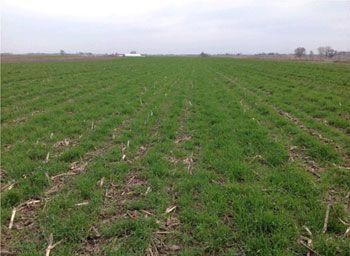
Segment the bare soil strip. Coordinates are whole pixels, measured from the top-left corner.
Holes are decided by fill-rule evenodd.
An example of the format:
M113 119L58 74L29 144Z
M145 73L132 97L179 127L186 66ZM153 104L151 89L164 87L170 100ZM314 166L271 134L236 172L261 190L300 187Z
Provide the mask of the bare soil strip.
M181 224L179 216L179 212L180 210L177 205L177 195L175 185L175 180L168 180L166 190L170 199L169 205L165 211L164 216L159 216L157 223L159 227L153 233L149 247L146 253L147 256L174 255L178 255L182 248L180 235L181 233ZM188 98L185 98L183 110L179 118L179 125L176 137L173 144L177 149L185 152L183 145L185 142L191 140L192 136L188 131L187 124L190 113L189 109L192 103ZM177 158L173 156L167 157L167 160L181 169L181 171L185 169L188 173L192 175L194 160L193 152L182 158Z
M146 252L147 256L172 255L177 255L181 249L179 238L180 234L180 226L181 224L178 215L178 209L176 205L176 196L174 190L174 186L170 186L172 187L168 187L168 193L173 195L170 206L166 210L164 214L166 215L166 220L157 220L158 228L152 235L151 242Z

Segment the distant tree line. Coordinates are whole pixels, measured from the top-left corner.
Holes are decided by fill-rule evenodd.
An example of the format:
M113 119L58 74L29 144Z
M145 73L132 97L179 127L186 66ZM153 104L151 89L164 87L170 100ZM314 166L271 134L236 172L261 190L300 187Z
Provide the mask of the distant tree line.
M83 52L79 51L81 52L72 53L68 53L65 51L61 49L58 54L62 56L67 55L74 55L89 56L93 56L94 54L90 52Z
M332 47L328 46L321 46L323 47L318 47L318 50L319 56L322 56L330 58L334 57L337 53ZM297 47L294 51L294 55L297 57L302 57L306 55L306 49L303 47ZM313 51L310 51L309 54L309 56L313 56L314 55Z

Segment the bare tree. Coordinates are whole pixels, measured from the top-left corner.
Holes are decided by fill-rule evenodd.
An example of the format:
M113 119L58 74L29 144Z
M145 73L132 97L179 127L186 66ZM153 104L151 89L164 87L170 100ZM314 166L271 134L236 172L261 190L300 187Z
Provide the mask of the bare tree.
M314 52L312 50L309 52L309 56L312 57L314 56Z
M202 52L200 53L200 57L208 57L209 55L209 54Z
M331 58L332 57L336 55L336 51L331 47L329 46L325 46L327 47L319 47L318 50L320 56L323 56Z
M332 48L328 46L326 48L326 56L330 58L331 58L336 55L336 51Z
M305 56L306 50L304 47L299 47L294 50L295 54L295 56L300 57Z
M60 55L65 55L66 54L64 50L61 49L60 51Z

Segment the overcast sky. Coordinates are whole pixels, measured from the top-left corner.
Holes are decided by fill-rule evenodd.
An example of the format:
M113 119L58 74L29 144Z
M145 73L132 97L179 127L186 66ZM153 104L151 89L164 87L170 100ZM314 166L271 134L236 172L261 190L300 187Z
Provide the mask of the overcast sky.
M25 53L32 52L47 52L54 53L63 48L66 52L74 53L79 51L99 53L126 52L133 50L143 53L198 53L202 51L210 53L247 53L270 52L290 53L298 46L303 46L308 50L316 51L317 47L329 45L338 50L350 51L350 0L312 0L254 0L206 0L202 1L192 0L92 0L1 0L1 52Z

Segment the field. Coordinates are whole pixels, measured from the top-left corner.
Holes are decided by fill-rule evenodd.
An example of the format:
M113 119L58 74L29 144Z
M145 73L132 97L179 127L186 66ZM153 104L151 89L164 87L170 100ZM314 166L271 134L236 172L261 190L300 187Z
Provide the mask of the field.
M3 64L1 68L1 130L1 243L3 252L14 252L21 255L81 255L350 255L350 65L346 64L218 58L162 57L89 61Z

